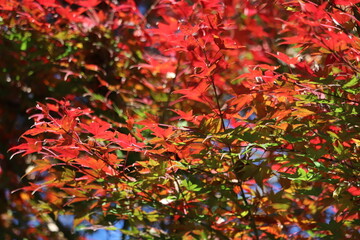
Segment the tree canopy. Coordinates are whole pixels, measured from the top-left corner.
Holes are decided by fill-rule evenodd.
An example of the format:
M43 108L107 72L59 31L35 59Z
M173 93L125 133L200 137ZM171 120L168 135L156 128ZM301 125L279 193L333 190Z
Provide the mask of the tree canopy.
M116 230L133 239L360 239L359 215L360 197L360 80L359 76L360 40L360 0L166 0L144 1L122 0L11 0L0 2L0 110L1 156L2 203L0 227L5 230L0 235L5 239L79 239L84 238L78 230ZM74 224L69 229L59 218L69 215L74 216ZM117 221L123 221L122 229L114 226Z

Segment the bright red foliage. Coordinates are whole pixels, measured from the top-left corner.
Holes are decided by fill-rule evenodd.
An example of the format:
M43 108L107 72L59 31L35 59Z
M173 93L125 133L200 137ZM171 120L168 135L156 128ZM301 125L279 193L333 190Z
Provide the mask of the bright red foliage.
M165 0L155 1L145 14L141 14L134 1L67 1L23 1L20 6L14 1L0 3L2 22L13 28L15 22L21 26L15 31L46 36L51 43L48 49L65 48L66 52L41 61L51 61L56 73L70 85L79 81L84 84L84 93L76 92L63 96L64 100L50 100L38 104L32 112L34 125L22 135L23 143L10 149L24 156L35 154L34 167L28 174L42 173L40 180L35 180L23 190L43 193L42 214L73 213L76 226L86 220L95 225L105 225L108 219L124 220L129 227L120 231L137 239L354 239L360 238L358 213L360 164L359 160L360 140L359 122L360 110L360 74L359 1L335 1L309 0L289 1L183 0L177 1ZM34 44L24 55L39 51L41 47ZM44 79L44 83L54 88L61 83ZM76 208L87 209L79 214Z

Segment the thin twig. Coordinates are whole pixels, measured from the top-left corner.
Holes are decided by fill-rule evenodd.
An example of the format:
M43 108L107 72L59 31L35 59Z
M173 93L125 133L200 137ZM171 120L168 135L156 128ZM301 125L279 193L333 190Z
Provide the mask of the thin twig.
M169 91L167 95L167 99L165 103L164 109L161 120L162 123L166 123L165 122L167 115L168 111L167 111L169 107L171 99L171 95L174 90L175 87L174 87L176 79L178 78L180 68L181 56L181 52L177 62L177 66L175 72L175 74L174 78L172 78L170 87Z
M255 220L252 212L250 208L250 204L249 204L245 195L245 192L242 185L243 181L235 174L236 177L239 184L241 195L242 198L249 212L251 226L255 234L255 239L259 240L259 235ZM227 130L226 129L225 123L223 117L223 115L219 101L219 96L217 92L214 80L215 79L211 76L210 78L214 93L214 95L219 113L219 116L221 120L222 126L223 131ZM236 166L235 165L235 161L234 158L232 154L232 150L231 145L226 143L227 146L229 150L230 158L232 163L232 167Z
M149 15L155 8L159 3L161 0L156 0L150 7L146 12L143 17L143 19L141 23L147 22L146 21L146 20Z

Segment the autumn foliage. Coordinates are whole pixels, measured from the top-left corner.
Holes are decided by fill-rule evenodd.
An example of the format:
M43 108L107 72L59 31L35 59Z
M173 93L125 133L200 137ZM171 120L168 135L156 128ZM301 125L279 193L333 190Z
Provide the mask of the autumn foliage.
M13 49L1 48L9 59L15 58L19 66L10 66L4 57L0 61L3 79L29 94L35 94L37 102L28 111L34 125L21 135L20 143L9 149L14 158L31 158L31 166L24 177L30 183L12 194L26 194L40 223L46 222L46 216L75 215L74 227L84 226L88 229L113 229L112 224L121 220L125 223L120 232L136 239L360 239L359 215L360 193L360 81L359 77L360 39L360 5L358 0L279 0L275 1L259 0L159 0L146 7L142 1L80 0L47 1L38 0L14 1L0 1L1 44L15 44ZM47 239L47 231L33 229L31 236Z

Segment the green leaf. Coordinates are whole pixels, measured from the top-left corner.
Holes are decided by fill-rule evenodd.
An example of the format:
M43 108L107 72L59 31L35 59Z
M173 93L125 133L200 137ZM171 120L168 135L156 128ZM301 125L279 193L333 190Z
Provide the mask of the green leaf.
M314 187L308 190L309 189L301 189L297 190L298 193L304 195L306 195L319 196L323 190L321 187Z
M28 42L26 40L22 42L20 48L20 50L24 51L27 50L27 46Z
M200 191L202 188L197 185L193 183L189 180L184 180L183 179L182 184L188 191Z
M335 133L331 131L327 131L327 132L331 137L333 141L334 143L334 141L339 139L339 136Z
M118 230L118 228L114 226L109 226L104 228L106 229L104 230L114 231Z
M354 76L352 79L345 84L344 83L343 88L350 88L358 84L360 80L360 78L358 76Z

